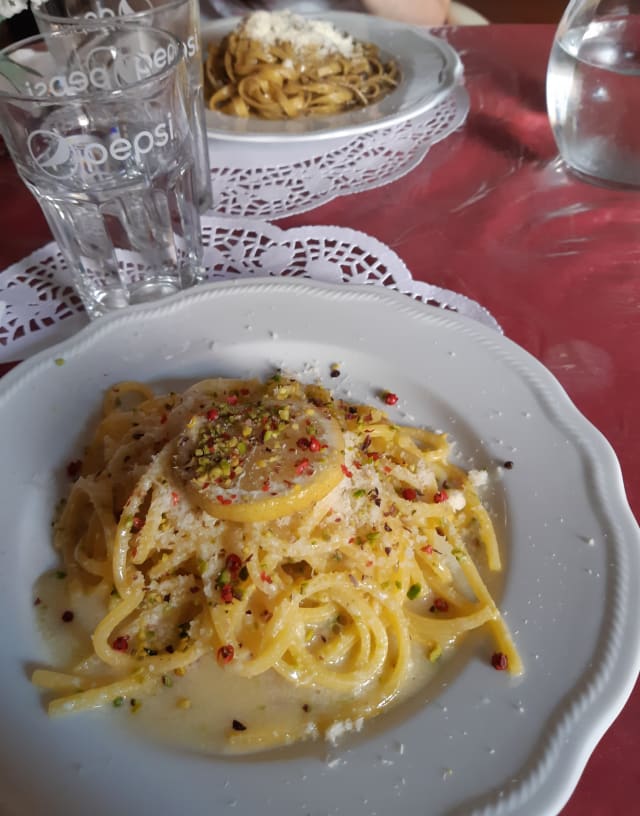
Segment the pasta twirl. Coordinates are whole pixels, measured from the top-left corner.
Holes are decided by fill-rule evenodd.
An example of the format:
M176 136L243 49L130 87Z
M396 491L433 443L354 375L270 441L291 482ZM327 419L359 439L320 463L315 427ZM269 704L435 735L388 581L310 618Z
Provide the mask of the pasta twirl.
M373 104L395 88L400 78L398 66L394 60L384 60L374 44L356 42L346 36L342 37L327 23L307 20L289 12L256 12L245 20L219 43L209 44L205 68L205 87L209 108L229 115L274 120L292 119L303 116L333 114ZM266 20L266 25L255 24Z
M184 392L156 396L140 383L114 385L104 399L104 415L85 454L81 473L57 522L55 540L69 584L71 603L92 597L98 610L79 663L62 671L36 670L32 681L52 692L51 714L80 710L160 691L169 673L195 671L201 658L214 658L225 677L251 680L270 673L293 688L311 688L326 700L302 727L286 728L280 719L267 728L247 722L227 733L228 746L248 751L321 734L330 736L345 709L352 721L374 717L402 694L416 662L433 663L466 632L487 626L503 663L515 674L522 668L515 646L477 566L480 561L493 571L502 568L493 528L469 475L450 462L446 436L422 429L395 425L379 408L334 400L326 390L277 375L266 383L215 379L201 381Z

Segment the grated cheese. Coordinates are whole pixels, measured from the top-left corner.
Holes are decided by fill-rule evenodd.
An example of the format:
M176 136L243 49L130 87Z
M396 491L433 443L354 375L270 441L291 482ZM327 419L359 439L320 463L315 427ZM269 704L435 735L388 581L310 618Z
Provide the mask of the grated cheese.
M484 486L488 483L488 474L486 470L481 470L471 469L468 473L469 480L474 487L477 488Z
M297 52L314 49L321 55L332 53L338 53L345 57L353 56L355 43L349 35L340 32L329 22L304 18L285 9L277 12L257 11L249 15L244 22L243 27L245 36L262 44L266 47L272 46L279 42L287 42L292 44Z
M361 717L355 720L348 719L334 722L325 732L325 739L335 745L339 739L347 733L361 731L363 724L363 718Z
M464 509L466 505L466 501L463 490L450 490L448 494L448 502L450 506L454 511L458 512Z

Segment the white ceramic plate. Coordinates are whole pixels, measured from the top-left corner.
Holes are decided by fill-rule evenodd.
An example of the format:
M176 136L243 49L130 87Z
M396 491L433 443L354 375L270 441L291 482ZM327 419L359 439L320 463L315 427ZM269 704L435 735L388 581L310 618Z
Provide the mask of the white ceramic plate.
M5 816L113 816L119 814L250 816L260 813L298 816L386 814L444 816L537 816L555 813L570 794L591 751L630 693L639 665L640 534L624 497L619 467L609 444L578 412L554 378L529 355L490 328L377 287L331 286L290 279L212 284L152 307L139 307L92 324L74 338L24 363L0 380L0 445L3 476L0 498L0 689L0 811ZM111 710L48 720L38 691L28 683L28 672L46 654L35 626L32 585L42 570L52 565L50 520L65 463L78 454L78 441L106 386L122 378L180 382L215 374L242 376L265 373L275 365L319 376L343 395L371 400L382 386L399 394L398 419L447 430L455 437L462 464L489 469L492 487L487 497L507 557L500 602L527 666L524 678L515 681L487 665L488 644L474 639L457 675L446 670L426 692L364 727L363 733L332 750L316 744L246 760L213 759L164 747L127 728ZM329 365L340 362L341 378L329 380ZM499 467L506 459L515 462L512 471Z
M376 104L360 109L330 116L311 116L288 121L269 121L252 118L246 119L206 110L207 131L210 138L260 142L270 142L282 140L304 141L345 137L390 126L424 114L442 101L463 76L462 64L455 50L442 39L417 28L389 21L372 15L347 12L325 12L321 17L359 40L376 44L384 55L394 57L400 65L402 80L396 89ZM210 42L218 41L238 24L240 18L228 18L202 23L202 39L205 46Z

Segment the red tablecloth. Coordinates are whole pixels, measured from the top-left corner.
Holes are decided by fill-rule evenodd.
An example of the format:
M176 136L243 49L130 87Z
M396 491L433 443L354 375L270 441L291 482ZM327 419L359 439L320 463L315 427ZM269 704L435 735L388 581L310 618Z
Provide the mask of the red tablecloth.
M570 178L559 165L545 110L543 81L554 28L545 25L495 26L449 29L444 34L463 56L472 108L465 128L434 148L418 168L399 181L373 191L340 198L312 212L279 223L284 227L314 223L347 226L369 233L391 246L407 264L414 277L466 294L489 309L510 337L536 356L556 375L580 410L608 437L620 459L630 502L637 518L640 514L640 448L634 426L640 394L640 194L607 191ZM605 816L636 813L640 799L640 779L636 771L637 734L640 729L640 693L638 689L596 749L573 796L561 813L565 816ZM52 239L38 207L17 178L8 158L0 159L0 200L2 204L2 239L0 243L0 270Z

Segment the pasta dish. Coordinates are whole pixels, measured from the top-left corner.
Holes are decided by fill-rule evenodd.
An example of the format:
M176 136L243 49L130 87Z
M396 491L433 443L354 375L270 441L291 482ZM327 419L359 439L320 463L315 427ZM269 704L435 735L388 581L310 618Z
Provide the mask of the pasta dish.
M292 119L303 116L333 114L375 103L397 86L400 77L397 64L392 60L383 60L374 44L358 42L340 33L329 22L311 21L287 11L279 12L258 11L250 15L220 42L209 44L205 67L205 94L210 109L238 117L255 117L272 120Z
M201 380L183 392L158 395L138 382L119 383L105 394L102 416L82 459L72 469L75 482L55 524L55 544L60 553L68 606L61 619L79 628L81 655L65 670L37 669L32 682L51 693L49 713L58 714L161 697L207 659L224 684L253 683L268 675L293 690L312 695L313 705L300 705L294 726L279 709L277 723L250 705L242 716L229 716L224 738L228 750L255 750L303 739L335 734L336 722L362 723L402 696L417 665L435 666L465 633L485 626L494 642L486 664L517 674L522 668L518 653L480 571L502 569L493 525L477 494L482 472L465 472L450 461L446 435L393 423L382 406L396 402L395 394L381 394L380 407L344 402L323 388L277 374L266 382L216 379ZM205 705L214 708L217 698L208 690Z

